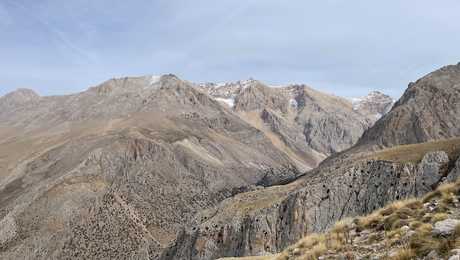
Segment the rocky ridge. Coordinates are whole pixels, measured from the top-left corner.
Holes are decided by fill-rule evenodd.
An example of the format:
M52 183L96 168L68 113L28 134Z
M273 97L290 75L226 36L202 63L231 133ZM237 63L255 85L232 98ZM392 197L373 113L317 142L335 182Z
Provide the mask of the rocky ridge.
M460 122L460 117L457 115L460 110L460 64L447 66L429 74L413 83L411 83L399 101L394 104L393 108L389 113L376 123L374 127L365 132L358 145L360 147L366 149L374 147L389 147L397 145L426 142L428 141L451 138L460 136L460 129L457 127Z
M362 101L358 110L349 100L319 92L305 85L293 85L273 87L268 86L259 81L252 79L233 83L215 84L211 83L198 85L198 87L220 102L227 105L240 115L247 122L261 130L277 144L279 148L286 151L298 164L302 168L306 170L316 167L323 159L330 155L344 150L352 146L367 128L371 126L376 120L376 111L384 114L388 108L387 96L375 94Z

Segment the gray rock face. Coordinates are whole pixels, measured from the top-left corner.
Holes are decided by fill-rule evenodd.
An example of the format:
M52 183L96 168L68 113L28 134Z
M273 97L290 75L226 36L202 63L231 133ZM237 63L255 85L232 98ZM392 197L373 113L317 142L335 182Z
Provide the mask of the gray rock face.
M436 152L431 152L425 155L419 165L419 169L418 169L420 177L416 183L418 192L417 196L428 192L433 190L443 181L443 177L447 176L447 168L449 161L448 155L442 151Z
M439 236L444 236L451 235L455 230L458 225L460 225L460 220L454 219L447 219L442 221L436 222L432 231L433 234Z
M160 259L212 259L228 256L260 255L279 252L289 245L308 234L326 230L331 224L344 217L363 215L381 207L392 201L411 197L426 192L425 188L417 185L429 174L439 175L440 167L426 167L429 163L437 165L444 162L444 152L436 152L425 155L425 160L417 165L410 163L395 163L371 160L345 166L321 167L296 182L280 187L272 187L248 193L244 193L232 198L227 199L214 209L205 211L196 221L196 225L184 231L173 246Z
M396 145L417 143L460 136L460 117L457 112L460 111L460 66L455 65L444 67L427 75L413 84L411 84L399 101L394 105L393 109L380 120L371 129L367 130L358 144L362 146L377 146L390 147Z

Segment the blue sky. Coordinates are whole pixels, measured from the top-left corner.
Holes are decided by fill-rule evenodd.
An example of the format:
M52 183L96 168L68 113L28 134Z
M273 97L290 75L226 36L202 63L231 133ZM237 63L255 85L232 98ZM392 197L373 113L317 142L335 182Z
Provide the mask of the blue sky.
M21 86L31 88L43 95L65 94L80 91L113 77L173 73L184 79L198 82L213 81L217 82L253 78L272 84L305 83L324 91L344 96L361 96L372 90L380 90L399 98L408 83L444 65L460 62L460 0L388 0L384 1L330 0L313 1L297 0L156 0L149 1L139 0L124 1L110 0L0 0L0 96Z

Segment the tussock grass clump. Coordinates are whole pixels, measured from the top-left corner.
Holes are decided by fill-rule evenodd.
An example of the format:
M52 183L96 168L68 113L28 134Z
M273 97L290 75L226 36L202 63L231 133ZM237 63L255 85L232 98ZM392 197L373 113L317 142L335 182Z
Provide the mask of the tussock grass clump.
M316 245L321 242L324 242L325 238L325 235L321 234L316 234L316 233L306 237L300 241L299 246L301 248L307 248Z
M437 190L430 192L423 197L422 201L423 203L427 203L431 201L436 198L438 198L443 195L442 194L440 190Z
M429 233L418 232L412 236L409 242L410 247L417 255L421 256L425 256L432 251L438 248L439 244L439 242L433 238Z
M371 215L361 217L356 221L358 226L363 229L370 228L374 228L380 223L383 218L382 217L379 213L372 213L374 214L369 214Z
M409 227L412 229L416 229L423 225L423 223L417 220L410 222Z
M443 205L444 206L448 206L453 205L454 201L454 194L450 192L445 192L447 193L443 193L442 197L441 202Z
M434 214L431 218L431 220L434 224L435 223L439 221L442 221L448 218L449 216L448 214L444 213L438 213Z
M415 252L412 249L408 248L404 248L402 249L401 249L393 256L389 259L396 260L411 260L415 258L416 256Z

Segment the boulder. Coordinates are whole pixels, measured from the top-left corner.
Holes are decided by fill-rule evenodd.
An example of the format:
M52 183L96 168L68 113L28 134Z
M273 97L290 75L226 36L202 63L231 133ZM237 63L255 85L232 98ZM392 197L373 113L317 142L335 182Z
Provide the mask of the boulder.
M440 221L435 223L434 228L432 232L435 235L442 236L452 235L458 225L460 225L460 220L454 219L445 219L447 220Z

